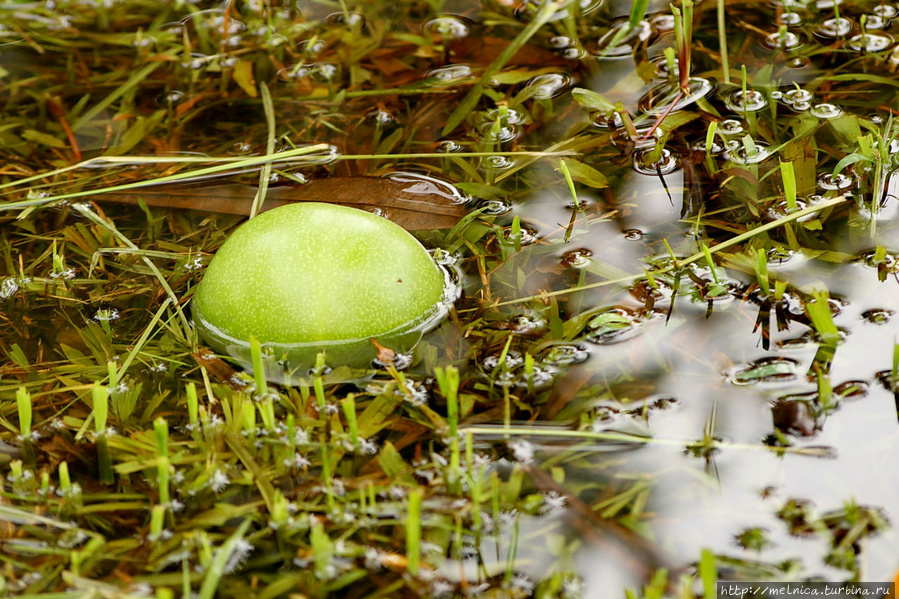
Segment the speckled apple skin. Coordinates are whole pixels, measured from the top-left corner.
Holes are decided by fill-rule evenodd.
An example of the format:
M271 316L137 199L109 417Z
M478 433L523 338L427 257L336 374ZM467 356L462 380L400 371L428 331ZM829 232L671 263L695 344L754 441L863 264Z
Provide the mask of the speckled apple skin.
M252 336L263 343L295 344L375 338L428 315L442 298L445 278L426 250L411 234L389 220L361 210L324 203L295 203L267 211L239 227L215 254L193 296L193 312L230 338L248 341Z

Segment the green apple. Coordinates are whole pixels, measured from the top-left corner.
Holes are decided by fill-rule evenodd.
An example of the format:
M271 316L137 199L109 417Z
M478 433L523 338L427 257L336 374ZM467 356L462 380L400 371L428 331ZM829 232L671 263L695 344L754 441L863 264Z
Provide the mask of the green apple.
M249 366L249 339L259 339L270 359L266 367L267 374L276 362L279 369L308 371L318 354L324 352L328 366L367 367L377 354L376 343L400 351L408 351L443 312L445 276L427 251L410 233L386 219L358 209L329 204L305 202L282 206L258 215L238 228L218 250L193 296L192 310L201 335L217 350L225 352Z

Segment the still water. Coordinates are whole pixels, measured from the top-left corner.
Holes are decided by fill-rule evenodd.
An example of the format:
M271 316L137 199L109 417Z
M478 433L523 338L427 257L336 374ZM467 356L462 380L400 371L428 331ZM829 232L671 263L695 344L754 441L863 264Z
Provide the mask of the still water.
M135 80L122 105L84 101L72 135L88 158L138 154L252 157L266 153L266 101L272 101L278 152L312 143L329 144L319 159L274 169L271 187L339 176L393 177L410 193L435 192L478 216L464 229L418 232L425 244L446 247L460 270L463 294L449 320L424 339L404 375L421 386L419 400L442 412L432 367L455 364L472 399L461 419L484 476L523 477L541 494L542 509L502 506L494 535L467 528L454 550L428 556L436 577L428 593L482 595L493 589L529 597L539 582L564 571L558 596L617 597L644 584L654 569L690 574L704 549L716 554L720 579L892 581L899 565L899 426L895 360L899 331L899 226L895 130L896 6L890 2L728 2L725 18L729 70L724 71L714 2L696 3L690 56L665 51L678 46L678 19L663 2L628 20L632 3L616 1L471 1L336 3L299 0L292 4L173 8L139 35L124 26L120 43L139 53L194 43L158 60L167 75ZM74 3L32 10L1 7L12 19L0 63L17 86L63 95L70 80L47 87L20 31L30 26L40 42L81 22L88 9ZM56 194L170 173L157 165L124 160L24 194L3 200L39 211ZM6 131L7 181L64 165L68 146L34 134L19 138ZM147 237L159 251L215 250L234 220L209 218L210 233L151 228ZM83 298L95 322L109 327L111 310L124 321L147 305L143 293ZM11 303L35 290L18 277L16 259L7 259L2 296L16 319L25 312ZM93 69L81 53L52 48L53 59ZM10 333L4 349L18 342L36 362L42 348ZM204 257L177 283L185 294L202 272ZM143 215L95 197L123 222ZM259 183L256 168L228 175L238 185ZM445 462L448 449L435 431L427 444ZM352 389L375 396L383 374ZM254 65L241 59L241 48L266 49ZM6 85L3 97L14 107L21 89ZM9 232L6 243L26 249L21 232ZM59 317L37 316L42 326L66 326ZM256 94L256 80L269 82L271 98ZM755 236L748 231L783 219ZM744 233L738 244L714 248ZM808 218L789 219L804 207Z

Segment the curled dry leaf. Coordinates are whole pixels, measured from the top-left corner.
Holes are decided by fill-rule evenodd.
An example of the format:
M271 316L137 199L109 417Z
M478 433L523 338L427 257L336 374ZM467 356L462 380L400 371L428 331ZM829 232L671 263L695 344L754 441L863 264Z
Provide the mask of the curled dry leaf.
M451 229L467 212L458 195L448 186L437 181L412 175L397 174L385 177L337 177L315 180L303 185L289 185L269 187L262 211L293 202L308 201L324 202L354 207L382 215L408 230ZM112 193L98 194L94 199L99 202L111 202L136 204L142 199L149 207L184 209L248 216L256 193L256 187L240 184L209 184L201 181L186 185L156 186L125 193Z

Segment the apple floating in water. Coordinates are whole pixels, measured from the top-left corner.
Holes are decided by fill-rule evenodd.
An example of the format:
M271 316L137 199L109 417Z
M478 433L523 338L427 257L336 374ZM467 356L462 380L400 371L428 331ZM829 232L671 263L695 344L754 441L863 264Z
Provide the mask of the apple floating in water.
M305 202L282 206L263 213L240 226L216 252L194 294L192 308L200 334L214 349L228 354L251 369L250 339L257 339L262 345L267 378L287 383L302 382L316 362L317 355L322 352L329 367L348 366L354 374L343 373L343 379L359 378L358 371L369 368L381 345L400 352L410 351L424 332L439 323L454 299L448 273L436 264L429 252L406 230L384 218L359 209L323 203Z

